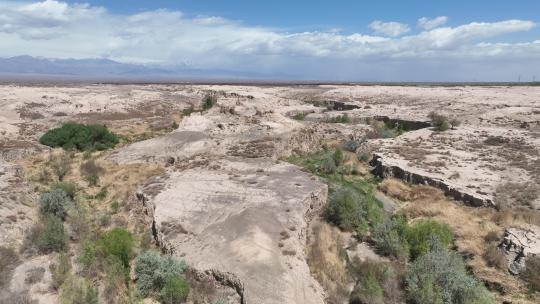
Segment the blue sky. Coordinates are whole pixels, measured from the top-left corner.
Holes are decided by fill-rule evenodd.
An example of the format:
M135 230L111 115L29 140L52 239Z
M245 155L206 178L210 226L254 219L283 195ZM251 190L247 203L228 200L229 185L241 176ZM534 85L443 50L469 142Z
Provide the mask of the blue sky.
M261 74L276 78L341 80L426 81L515 80L520 74L526 79L540 73L540 1L525 0L519 1L498 0L486 1L300 1L208 1L158 0L150 1L132 0L118 1L2 0L0 4L0 57L27 55L57 58L106 58L122 62L180 68L192 68L206 70L226 70L240 74Z
M227 0L210 1L206 0L155 0L151 1L135 0L94 0L92 1L66 1L70 3L79 3L84 2L106 7L113 12L121 14L130 14L142 11L164 8L181 11L192 16L202 15L219 16L233 20L239 20L251 25L307 30L337 28L352 32L366 30L369 23L374 20L396 21L413 24L422 16L449 16L449 25L456 25L472 22L491 22L510 19L527 19L532 20L540 18L540 1L532 0L457 0L453 1L419 0L370 1L354 0L315 1L299 0L275 0L271 1Z

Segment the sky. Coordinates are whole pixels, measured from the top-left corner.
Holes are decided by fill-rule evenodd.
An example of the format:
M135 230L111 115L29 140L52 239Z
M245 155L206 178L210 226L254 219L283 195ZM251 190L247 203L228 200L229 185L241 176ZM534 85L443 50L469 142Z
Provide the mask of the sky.
M26 1L0 0L0 57L26 55L50 58L105 58L125 63L181 69L220 70L239 74L254 74L277 79L292 79L347 81L508 81L540 79L540 0L521 0L387 1L289 1L233 1L134 0L58 1L54 0Z

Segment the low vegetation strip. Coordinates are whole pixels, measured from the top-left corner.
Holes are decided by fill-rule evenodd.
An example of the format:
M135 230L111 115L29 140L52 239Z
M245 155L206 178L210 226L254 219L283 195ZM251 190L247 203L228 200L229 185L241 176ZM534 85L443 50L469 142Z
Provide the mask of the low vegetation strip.
M338 148L324 150L314 154L290 157L287 161L301 166L322 178L329 185L330 193L327 207L324 214L326 220L345 231L352 231L358 241L365 241L373 244L379 255L388 257L391 262L382 262L353 260L348 262L348 274L356 283L349 297L350 303L386 303L407 302L420 304L435 303L494 303L494 299L488 291L475 277L468 273L461 257L449 247L453 244L453 232L449 226L432 219L422 219L410 223L404 214L392 214L384 210L382 204L374 198L374 190L378 180L374 178L359 176L348 160L354 153L345 153Z

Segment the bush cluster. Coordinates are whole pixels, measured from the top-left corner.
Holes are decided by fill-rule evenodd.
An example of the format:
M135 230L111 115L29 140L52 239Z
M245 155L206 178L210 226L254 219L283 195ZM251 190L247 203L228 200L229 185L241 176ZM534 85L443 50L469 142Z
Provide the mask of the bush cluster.
M40 205L40 212L44 215L52 215L64 220L67 215L68 209L73 206L73 201L63 189L59 188L56 188L48 192L41 194L39 201Z
M343 149L350 152L354 153L360 146L362 141L360 140L349 140L343 144Z
M408 224L406 218L402 216L394 216L389 218L385 218L380 224L373 229L372 237L377 249L381 254L393 256L399 259L406 259L410 256L413 260L420 255L429 251L431 242L435 239L442 244L442 246L448 247L453 239L453 234L449 226L434 220L420 220L411 225Z
M430 244L433 239L437 239L446 249L449 246L453 239L453 234L451 228L446 224L441 223L435 220L426 219L418 221L405 230L405 234L407 242L410 248L410 254L413 259L424 253L428 252L430 248Z
M406 218L401 216L395 216L390 218L386 217L382 222L373 229L372 238L379 253L390 256L396 257L401 260L407 260L409 256L409 245L406 238L406 233L408 226Z
M66 150L73 150L75 149L80 151L89 150L105 150L114 147L119 141L117 136L109 131L106 126L98 125L86 125L73 122L69 122L62 125L62 127L49 130L40 138L40 143L52 147L61 147Z
M445 131L449 129L450 128L450 124L447 117L436 112L430 112L428 116L430 119L435 130L440 131Z
M67 234L65 230L63 221L59 218L52 215L47 216L47 217L42 231L38 238L37 246L40 252L46 253L54 251L58 252L63 251L67 248Z
M494 303L494 300L483 284L467 273L465 265L462 259L457 253L449 251L446 247L436 241L431 241L429 252L421 254L410 266L405 280L407 286L408 296L411 302L420 304L429 303L454 303L458 304L471 303Z
M301 112L297 113L293 116L294 121L295 120L302 121L305 119L306 115L305 113Z
M369 196L361 193L358 190L344 186L338 189L331 194L328 203L325 214L327 220L344 230L349 231L355 231L360 237L368 231L369 227L379 222L382 217L383 212L382 207L379 202L373 199Z
M202 105L203 110L208 110L214 106L217 102L217 97L213 94L208 94L203 98Z
M346 114L335 116L336 117L327 118L326 122L331 123L351 123L351 119L347 113L344 113Z
M370 123L371 129L366 136L371 139L384 138L393 138L398 136L406 132L399 126L394 126L389 123L384 123L386 122L376 120L372 120Z
M61 287L61 304L99 304L98 292L97 288L93 286L93 284L86 279L70 276L63 284Z
M136 261L135 272L137 279L137 288L141 295L146 296L153 296L160 297L163 302L168 303L178 303L185 300L189 292L189 285L185 279L184 274L187 265L182 261L179 261L170 256L163 256L156 252L148 251L139 255Z
M57 182L51 187L51 191L59 189L60 190L64 191L67 196L72 200L74 199L76 194L77 188L75 184L70 182Z
M111 256L117 258L122 264L127 269L131 260L133 256L134 246L134 242L133 235L128 231L124 229L120 228L114 228L103 235L99 241L99 246L101 251L105 257Z
M351 294L349 303L353 304L398 303L403 302L403 296L400 287L400 278L395 270L390 263L372 261L370 260L361 261L356 257L351 263L351 273L357 282Z

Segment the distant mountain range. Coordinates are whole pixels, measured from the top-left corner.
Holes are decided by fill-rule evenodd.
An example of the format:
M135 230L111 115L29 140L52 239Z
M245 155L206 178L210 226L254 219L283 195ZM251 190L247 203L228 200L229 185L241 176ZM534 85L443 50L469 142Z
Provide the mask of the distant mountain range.
M268 79L268 76L258 74L221 70L204 70L181 67L160 67L122 63L107 59L55 59L27 56L17 56L8 58L0 58L0 80L23 80L27 79L46 80L52 79L65 80L101 80L106 81L123 80L156 81L178 80L189 79Z

